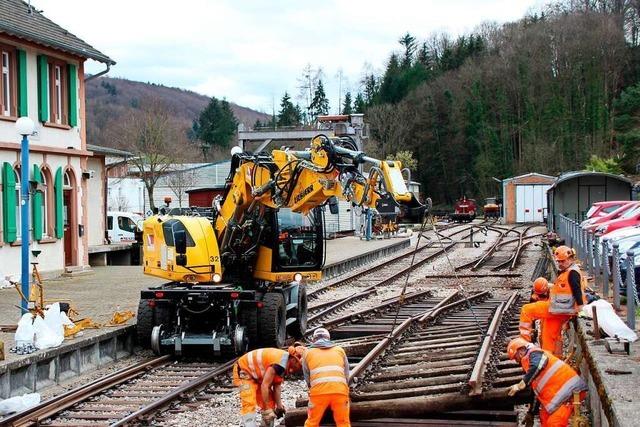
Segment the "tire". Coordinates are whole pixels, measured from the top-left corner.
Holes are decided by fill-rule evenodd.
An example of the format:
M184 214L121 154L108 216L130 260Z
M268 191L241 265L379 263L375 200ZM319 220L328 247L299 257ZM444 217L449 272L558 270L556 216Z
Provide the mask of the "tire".
M273 292L264 295L263 299L264 307L258 311L258 324L259 340L262 347L274 347L279 348L285 346L286 336L286 310L284 297L281 293Z
M306 286L299 285L298 300L297 302L298 306L294 311L293 309L293 314L296 319L297 320L287 328L287 332L296 339L300 339L303 338L307 328L307 297Z
M137 337L139 345L144 348L150 348L150 342L151 334L154 324L154 318L153 308L148 305L148 300L140 300L138 305L137 322Z
M238 316L238 320L240 324L246 328L246 332L249 342L249 349L254 349L259 346L258 335L258 319L257 308L254 306L248 307L241 308Z

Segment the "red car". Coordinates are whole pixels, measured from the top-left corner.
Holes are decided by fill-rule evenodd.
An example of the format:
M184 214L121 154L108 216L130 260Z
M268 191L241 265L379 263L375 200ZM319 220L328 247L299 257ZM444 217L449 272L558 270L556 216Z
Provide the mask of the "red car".
M640 205L640 202L628 202L622 206L612 212L605 215L599 217L595 217L585 221L581 224L582 228L587 231L592 232L596 230L599 226L599 225L619 218L627 212Z
M625 201L609 201L595 202L592 206L588 211L586 215L587 220L604 216L613 212L619 208L627 204L631 203L631 201L627 200Z
M636 204L633 208L628 210L618 218L613 220L602 223L597 226L595 233L598 236L602 236L617 230L620 229L633 226L640 224L640 204Z

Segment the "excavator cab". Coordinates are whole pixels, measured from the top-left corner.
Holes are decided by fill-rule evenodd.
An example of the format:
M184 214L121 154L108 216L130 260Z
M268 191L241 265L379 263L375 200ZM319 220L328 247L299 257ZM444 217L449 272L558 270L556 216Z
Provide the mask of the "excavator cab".
M324 259L323 218L323 212L319 209L314 209L310 214L305 216L282 207L275 215L278 228L275 237L274 247L278 249L272 252L274 257L272 265L276 268L273 270L277 272L294 271L321 271Z

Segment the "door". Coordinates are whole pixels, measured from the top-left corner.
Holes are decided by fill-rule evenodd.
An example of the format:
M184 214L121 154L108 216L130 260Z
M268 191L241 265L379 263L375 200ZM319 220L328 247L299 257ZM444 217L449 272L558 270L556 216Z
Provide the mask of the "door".
M544 218L544 213L547 207L546 191L547 191L550 185L518 185L516 188L516 222L520 223L539 222L543 222Z
M69 266L73 263L71 226L70 219L71 194L71 190L64 190L63 195L63 210L64 232L63 241L64 239L64 252L65 266Z

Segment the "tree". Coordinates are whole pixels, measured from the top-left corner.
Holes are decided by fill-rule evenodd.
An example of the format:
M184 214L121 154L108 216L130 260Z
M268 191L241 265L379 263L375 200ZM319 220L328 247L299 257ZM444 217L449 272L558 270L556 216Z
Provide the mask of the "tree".
M622 169L615 158L602 158L596 155L591 155L589 162L585 165L585 169L589 171L609 173L618 174L622 173Z
M127 118L123 119L113 130L114 136L120 143L121 148L131 152L133 156L128 161L136 168L139 176L143 182L148 194L151 210L155 209L154 196L154 189L158 181L170 168L172 164L180 160L188 149L188 144L186 140L184 130L175 120L164 104L156 99L150 98L141 101L139 110L137 110Z
M177 170L168 173L164 179L167 185L175 195L177 199L179 208L182 208L182 202L185 196L185 191L191 188L196 184L197 178L196 174L191 170L184 170L184 166L180 165Z
M403 169L407 168L413 172L415 171L418 165L417 160L413 158L413 152L408 150L401 150L393 154L387 156L387 160L391 160L400 161Z
M299 125L301 120L300 111L299 107L294 106L288 93L286 91L281 101L280 110L277 117L277 122L278 126L295 126Z
M408 31L404 36L399 39L399 43L404 47L404 53L402 61L402 67L406 69L410 67L412 63L417 47L417 43L416 38L411 35Z
M212 96L211 101L200 114L198 120L194 124L194 131L197 137L202 143L204 149L208 151L211 147L216 146L226 148L233 139L237 130L238 122L233 113L229 104L225 99L221 101Z
M353 113L351 95L350 91L345 94L344 102L342 108L341 114L349 115Z
M319 80L309 109L310 113L310 118L312 122L315 122L318 116L323 115L327 115L329 110L329 102L326 96L323 85L322 80Z
M358 92L354 101L354 103L353 108L355 113L364 113L364 112L366 108L366 103L362 94L362 93Z
M308 63L303 70L301 76L297 79L299 92L298 99L303 101L301 117L306 125L312 121L311 104L314 98L314 95L317 89L318 83L321 79L323 73L321 67L314 68Z
M640 163L640 82L624 90L621 94L619 98L615 100L614 105L616 112L614 123L615 135L615 140L619 144L622 157L622 165L624 169L631 173L637 173L637 168Z

